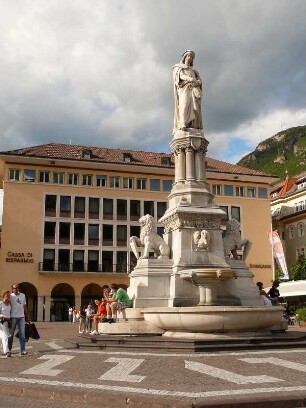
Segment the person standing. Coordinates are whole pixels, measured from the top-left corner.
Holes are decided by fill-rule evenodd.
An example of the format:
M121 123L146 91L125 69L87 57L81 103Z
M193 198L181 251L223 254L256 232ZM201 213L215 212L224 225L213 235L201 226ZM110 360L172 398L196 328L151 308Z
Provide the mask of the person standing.
M9 350L8 344L8 340L10 336L9 326L10 322L11 307L10 300L10 291L6 290L1 293L1 297L2 299L0 302L0 337L2 340L3 354L7 357L11 357L11 353Z
M16 283L12 285L12 293L10 294L11 312L11 319L12 323L10 331L10 335L8 343L9 351L11 353L13 343L14 335L16 327L18 327L19 335L20 355L23 356L28 353L25 349L25 320L29 321L31 320L28 311L26 304L26 299L25 295L19 291L19 287Z
M68 315L69 321L72 325L73 321L73 308L70 306L68 309Z
M94 311L91 305L92 304L88 304L87 308L85 309L86 315L85 329L86 333L91 332L92 330L92 321L94 313Z

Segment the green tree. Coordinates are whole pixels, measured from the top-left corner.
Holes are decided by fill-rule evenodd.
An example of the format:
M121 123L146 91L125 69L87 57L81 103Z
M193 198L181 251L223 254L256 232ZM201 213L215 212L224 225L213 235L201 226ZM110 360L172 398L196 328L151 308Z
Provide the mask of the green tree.
M290 270L290 275L293 280L306 280L306 256L304 255L300 255L297 262L293 265L292 266Z

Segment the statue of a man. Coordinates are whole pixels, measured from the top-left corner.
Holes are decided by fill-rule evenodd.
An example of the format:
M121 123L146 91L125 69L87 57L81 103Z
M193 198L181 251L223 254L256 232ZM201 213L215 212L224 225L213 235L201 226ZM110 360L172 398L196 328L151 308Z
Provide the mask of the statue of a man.
M174 118L174 125L173 134L178 130L187 130L188 128L203 129L201 106L202 90L202 82L199 74L193 67L193 63L195 56L194 51L188 50L182 54L181 62L173 66L174 92L175 107Z

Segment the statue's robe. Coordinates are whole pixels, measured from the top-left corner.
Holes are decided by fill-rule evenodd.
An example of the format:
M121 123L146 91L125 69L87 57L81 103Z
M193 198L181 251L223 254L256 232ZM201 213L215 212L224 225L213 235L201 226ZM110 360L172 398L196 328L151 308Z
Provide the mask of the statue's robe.
M202 81L200 86L194 86L186 81L190 78L201 81L199 73L192 67L180 62L173 67L174 93L175 108L174 115L174 122L173 135L178 129L187 128L203 129L201 105L202 91Z

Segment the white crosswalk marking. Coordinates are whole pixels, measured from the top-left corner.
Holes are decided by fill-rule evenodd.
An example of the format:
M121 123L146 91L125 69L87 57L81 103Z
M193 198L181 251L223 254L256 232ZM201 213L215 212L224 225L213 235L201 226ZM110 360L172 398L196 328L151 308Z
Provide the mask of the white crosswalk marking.
M245 358L239 359L239 360L252 364L271 364L291 369L302 372L306 372L306 365L277 358L272 357L254 358L256 357L252 358Z
M144 380L147 376L131 375L129 374L138 367L145 359L139 359L121 358L111 357L104 361L106 362L117 363L115 367L113 367L105 373L98 378L101 380L115 381L130 382L140 382Z
M193 361L185 361L185 368L198 372L217 378L225 380L233 383L240 384L258 383L259 384L264 383L279 382L284 380L282 380L274 377L270 377L265 375L257 376L246 376L242 375L229 371L201 363Z
M53 376L53 377L61 373L64 370L54 369L52 368L55 367L64 363L74 358L74 356L58 355L44 355L38 358L40 359L49 360L47 361L39 364L31 368L21 372L20 374L29 374L34 375L49 376Z

